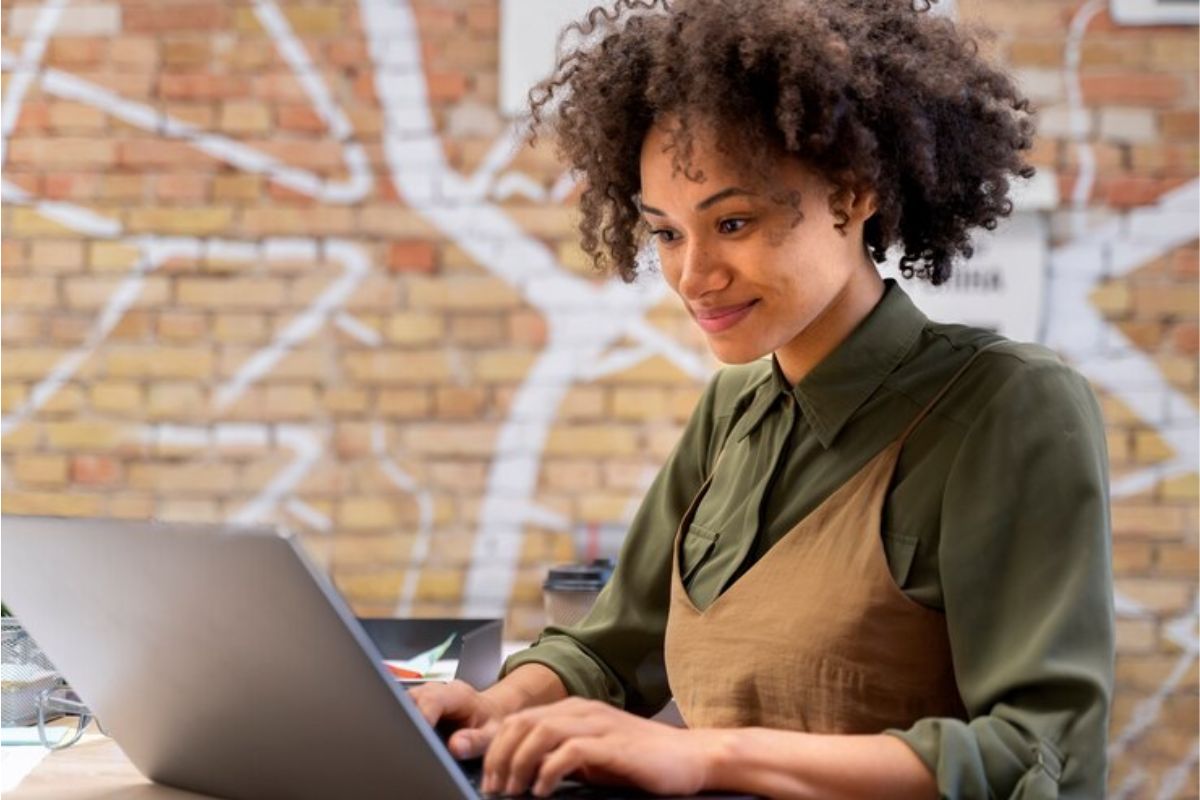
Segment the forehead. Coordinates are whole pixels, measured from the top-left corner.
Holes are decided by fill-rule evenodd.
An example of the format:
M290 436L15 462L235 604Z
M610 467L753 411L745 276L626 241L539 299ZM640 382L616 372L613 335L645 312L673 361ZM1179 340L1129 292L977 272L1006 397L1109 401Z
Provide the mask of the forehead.
M670 118L652 125L643 141L640 157L642 198L646 203L669 205L675 201L690 202L734 186L763 196L808 188L820 179L797 158L783 154L768 158L765 170L763 160L751 158L749 151L739 154L736 137L726 143L725 152L718 146L717 137L710 125L694 124L689 129L691 136L691 151L685 164L680 162L675 133L678 121Z

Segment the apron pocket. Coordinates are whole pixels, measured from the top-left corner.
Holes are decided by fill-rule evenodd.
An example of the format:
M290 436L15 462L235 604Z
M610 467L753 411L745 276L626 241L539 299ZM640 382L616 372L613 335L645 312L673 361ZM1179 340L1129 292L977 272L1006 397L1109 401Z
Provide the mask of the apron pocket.
M684 538L680 554L680 568L681 582L686 588L699 566L710 558L720 534L693 523L689 528Z
M905 587L919 541L919 537L890 532L883 532L883 545L887 562L895 584L901 589Z

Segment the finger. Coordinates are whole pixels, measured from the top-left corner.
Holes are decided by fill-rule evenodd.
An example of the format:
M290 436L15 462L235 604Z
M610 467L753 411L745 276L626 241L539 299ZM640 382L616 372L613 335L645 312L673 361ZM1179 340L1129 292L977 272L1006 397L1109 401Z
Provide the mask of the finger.
M444 710L444 706L440 692L429 690L434 687L415 687L409 691L409 697L427 722L432 726L437 724Z
M511 714L500 722L495 734L485 754L483 769L484 778L482 786L485 793L500 793L507 783L509 766L513 754L528 731L537 715L530 712L542 709L532 709Z
M481 728L465 728L452 734L447 743L452 755L459 759L477 758L485 753L493 739L499 726L494 721Z
M611 727L603 716L569 716L545 717L535 722L514 753L508 769L508 776L504 791L508 794L514 795L526 792L536 776L538 768L545 756L571 738L601 735Z
M532 793L538 797L549 796L566 776L590 766L602 766L612 760L608 748L612 745L608 739L594 738L578 738L568 741L551 753L543 760L534 782Z

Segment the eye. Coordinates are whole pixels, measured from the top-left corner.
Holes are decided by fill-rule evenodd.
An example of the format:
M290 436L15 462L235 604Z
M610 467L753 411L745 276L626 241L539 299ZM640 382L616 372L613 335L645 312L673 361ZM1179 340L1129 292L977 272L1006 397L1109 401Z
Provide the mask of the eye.
M661 243L672 243L678 239L678 235L674 230L668 229L655 229L650 232L652 236L657 237Z
M721 220L718 224L718 231L723 234L730 234L738 232L744 228L750 221L742 218L730 218Z

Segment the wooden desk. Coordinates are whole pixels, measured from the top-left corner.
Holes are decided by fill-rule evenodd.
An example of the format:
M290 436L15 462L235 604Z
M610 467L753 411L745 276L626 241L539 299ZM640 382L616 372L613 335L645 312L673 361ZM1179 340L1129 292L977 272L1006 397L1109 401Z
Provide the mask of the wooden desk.
M94 726L81 741L66 749L50 752L12 792L5 792L5 800L211 800L210 796L175 789L152 783L138 772L113 740L94 732Z

